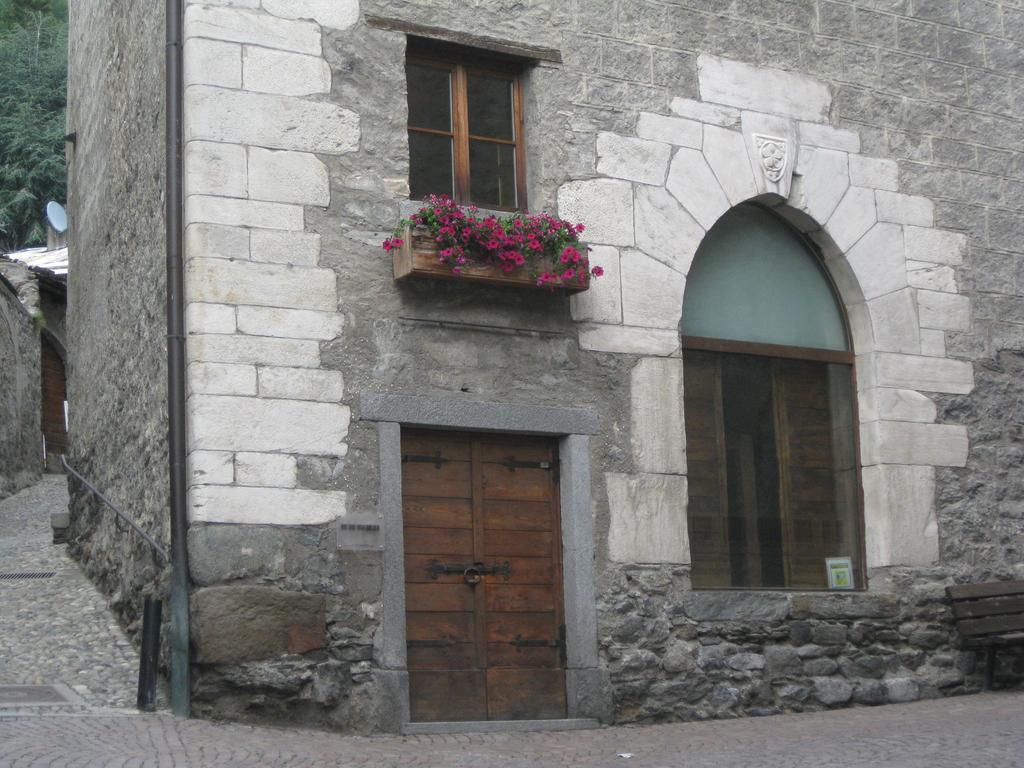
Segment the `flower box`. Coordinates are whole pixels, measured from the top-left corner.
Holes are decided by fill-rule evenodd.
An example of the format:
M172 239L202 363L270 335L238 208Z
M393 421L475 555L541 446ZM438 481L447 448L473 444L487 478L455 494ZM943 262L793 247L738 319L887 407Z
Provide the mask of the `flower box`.
M554 280L539 286L534 276L522 269L509 273L502 270L498 265L484 264L468 264L462 267L459 273L453 272L452 266L441 262L438 257L438 246L425 228L406 226L401 245L392 252L393 258L394 278L398 281L417 278L430 278L481 283L502 286L562 292L568 294L577 293L588 290L590 275L584 269L582 281L577 279L566 281Z

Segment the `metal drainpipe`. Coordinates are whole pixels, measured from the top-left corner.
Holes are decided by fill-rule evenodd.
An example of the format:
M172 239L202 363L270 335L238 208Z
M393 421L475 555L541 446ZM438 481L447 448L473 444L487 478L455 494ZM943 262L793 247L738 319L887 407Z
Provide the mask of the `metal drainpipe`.
M170 607L171 619L169 629L171 652L171 704L173 713L180 717L190 717L189 600L186 491L185 352L183 283L182 118L182 56L183 0L166 0L166 186L165 190L166 216L168 399L168 441L170 488L171 586Z

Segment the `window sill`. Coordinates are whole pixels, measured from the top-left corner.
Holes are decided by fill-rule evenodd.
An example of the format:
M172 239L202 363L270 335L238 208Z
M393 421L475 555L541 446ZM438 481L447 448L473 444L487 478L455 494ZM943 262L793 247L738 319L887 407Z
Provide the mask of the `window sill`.
M417 212L427 204L423 200L417 200L408 199L400 201L400 218L407 219ZM494 216L499 218L517 215L529 215L529 211L512 209L494 209L484 208L477 206L477 212L482 216ZM465 211L470 209L472 205L460 205L459 207Z
M747 594L754 593L795 595L806 594L820 595L825 594L864 594L870 591L867 587L851 589L831 589L827 587L820 587L816 588L810 587L693 587L690 592L695 593L707 592L720 593L743 593Z

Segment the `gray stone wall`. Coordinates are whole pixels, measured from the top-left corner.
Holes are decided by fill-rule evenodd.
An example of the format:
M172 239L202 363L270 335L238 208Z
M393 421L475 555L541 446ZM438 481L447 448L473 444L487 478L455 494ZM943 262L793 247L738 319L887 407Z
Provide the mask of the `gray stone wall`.
M26 310L35 318L39 326L46 329L58 344L60 353L64 354L67 347L66 308L66 290L59 285L59 278L53 276L41 277L24 264L0 256L0 276L6 278L14 289Z
M943 591L951 572L941 568L926 570L893 569L875 577L886 581L886 591L875 594L687 591L688 570L622 567L611 576L602 606L602 649L611 677L617 717L626 721L660 721L821 710L839 706L896 703L978 690L980 670L972 653L959 650ZM1000 670L1000 679L1012 680L1012 654Z
M13 286L0 275L0 498L4 498L39 480L42 468L39 331L35 320L18 298Z
M959 654L940 593L949 581L1021 575L1020 437L1005 415L1019 411L1018 373L1024 344L1022 264L1024 11L1017 2L889 0L858 4L820 0L474 2L367 0L361 2L190 3L186 52L188 166L190 407L197 712L254 719L297 720L372 731L383 703L377 677L381 599L379 556L336 551L330 521L344 513L375 513L379 471L375 427L359 419L356 400L364 392L403 392L544 405L587 405L602 415L602 432L591 441L601 647L618 721L714 716L901 700L977 688L972 656ZM686 555L662 565L631 565L636 553L610 545L630 506L679 527L685 470L638 426L657 422L633 401L662 377L679 379L672 309L637 297L625 269L608 305L456 284L395 284L378 244L400 217L408 178L403 34L369 27L368 14L561 50L565 63L538 65L527 74L526 107L530 206L596 220L589 232L610 258L635 244L630 183L596 178L614 175L606 161L640 133L679 132L657 142L699 148L703 131L732 142L742 105L704 89L698 68L704 54L797 74L821 110L792 115L810 157L834 157L860 191L849 207L864 218L914 230L918 249L933 228L946 245L927 248L927 269L899 288L918 322L886 326L914 333L894 339L889 374L895 380L903 365L936 366L925 384L888 384L931 393L939 407L915 399L925 416L892 418L897 426L873 435L893 465L920 466L908 496L882 489L885 514L936 514L938 563L875 568L867 595L690 593ZM79 221L99 244L99 232L118 232L112 245L95 253L111 274L91 269L94 301L71 314L100 330L82 382L98 380L97 361L111 354L121 375L116 421L83 424L82 435L112 436L101 448L73 442L123 495L155 515L163 487L157 433L161 360L151 348L118 349L159 337L159 232L146 237L131 222L159 220L153 187L159 119L153 60L141 54L160 41L156 20L120 8L108 30L92 15L78 18L91 41L72 35L72 56L96 55L117 34L132 40L119 78L83 68L71 128L83 131L110 110L126 119L95 128L75 171L107 179L93 205L82 188ZM232 616L265 615L254 642L224 647ZM153 119L147 158L140 157L139 113ZM798 171L812 217L821 200L806 190L814 163ZM121 463L121 431L137 436L129 466ZM678 309L679 276L656 299ZM109 100L120 82L128 82L128 108ZM614 315L622 328L594 327Z
M40 311L41 298L38 283L28 266L0 255L0 275L7 279L30 314L34 314Z
M162 4L108 0L70 5L68 131L77 137L69 153L70 271L67 326L69 361L69 463L163 542L167 541L167 515L165 287L163 204L164 168L164 25ZM133 533L120 531L107 511L71 480L71 551L110 599L119 617L133 630L141 609L140 592L157 589L159 575L146 546Z

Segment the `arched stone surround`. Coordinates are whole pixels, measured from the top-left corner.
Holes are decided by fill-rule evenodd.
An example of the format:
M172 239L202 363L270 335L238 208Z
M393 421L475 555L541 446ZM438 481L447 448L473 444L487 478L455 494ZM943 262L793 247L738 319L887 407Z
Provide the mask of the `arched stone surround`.
M633 136L603 133L597 137L598 178L569 182L558 191L559 215L584 222L593 262L605 268L606 276L572 301L582 349L639 356L631 375L631 437L633 472L605 474L610 510L608 559L626 563L689 563L686 529L686 469L682 395L682 364L678 332L687 272L704 234L730 207L752 200L771 207L816 245L846 309L856 360L867 566L929 566L939 558L934 485L935 467L966 465L968 446L966 427L936 423L936 407L927 393L968 393L973 387L972 365L946 356L945 332L967 330L971 319L968 297L959 295L952 266L961 262L966 245L965 235L936 228L930 199L900 193L897 163L861 154L859 134L829 125L830 93L824 85L802 75L753 67L704 55L699 62L701 101L674 98L671 115L640 113Z

